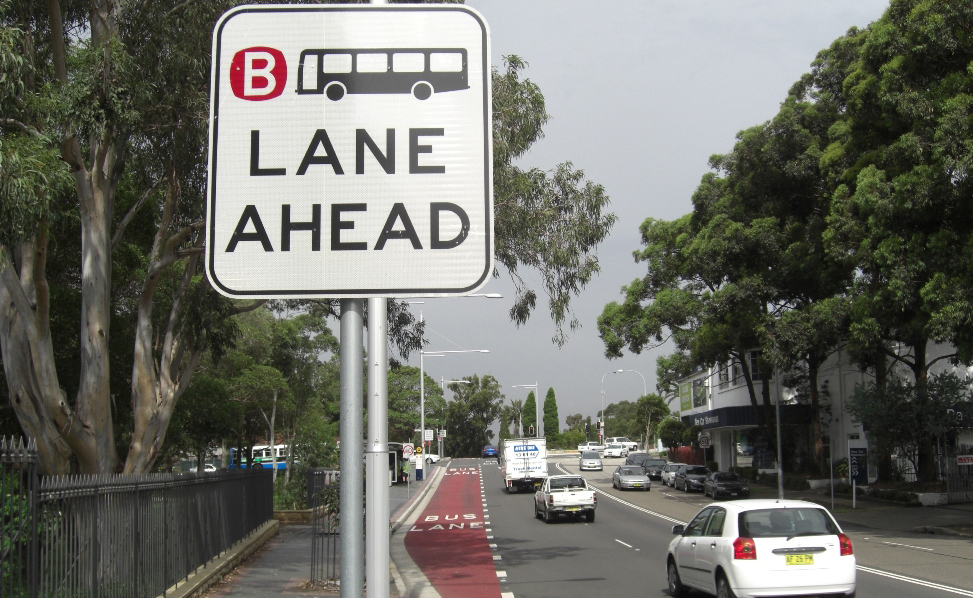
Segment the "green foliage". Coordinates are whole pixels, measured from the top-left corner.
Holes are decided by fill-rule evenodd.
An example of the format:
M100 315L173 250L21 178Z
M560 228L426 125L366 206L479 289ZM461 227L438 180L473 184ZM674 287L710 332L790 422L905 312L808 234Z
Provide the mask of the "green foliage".
M548 389L543 407L543 413L544 433L549 442L557 442L560 433L559 424L560 418L559 418L555 394L552 387Z
M568 450L574 450L580 444L587 440L583 430L571 429L561 433L553 446L549 446L548 448L558 448Z
M500 391L500 385L492 375L481 376L473 375L462 378L470 384L451 384L450 388L454 393L454 400L447 405L447 452L453 457L480 457L482 447L492 443L493 433L489 428L499 418L503 406L504 396Z
M534 391L531 391L528 395L523 407L523 424L524 428L522 432L525 436L530 426L535 426L535 433L537 421L536 415L537 411L537 406Z
M506 56L503 70L495 67L493 73L493 135L496 260L506 268L516 288L516 299L509 316L518 324L526 322L536 305L537 295L520 272L521 267L535 269L540 278L543 293L548 297L548 308L558 329L554 339L560 345L567 339L562 324L567 320L571 330L580 324L571 314L570 303L572 296L580 292L600 269L595 249L607 236L616 219L615 214L603 213L609 201L601 186L585 180L584 173L566 161L549 173L536 168L525 172L512 163L543 136L542 126L549 120L541 90L532 82L521 77L528 64L517 56Z
M671 449L682 446L687 428L685 424L679 419L674 417L668 417L661 422L658 427L658 432L659 438L665 446Z

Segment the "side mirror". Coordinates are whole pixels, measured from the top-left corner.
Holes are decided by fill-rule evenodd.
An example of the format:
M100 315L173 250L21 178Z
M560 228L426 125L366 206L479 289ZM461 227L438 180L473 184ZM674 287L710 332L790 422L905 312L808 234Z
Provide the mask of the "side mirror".
M681 535L683 534L685 530L685 526L683 525L676 525L672 527L672 534L675 535Z

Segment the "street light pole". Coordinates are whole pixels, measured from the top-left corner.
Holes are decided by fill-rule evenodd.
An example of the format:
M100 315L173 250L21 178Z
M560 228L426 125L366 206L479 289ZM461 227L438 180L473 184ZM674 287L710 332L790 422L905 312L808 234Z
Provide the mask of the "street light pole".
M542 436L542 431L541 426L542 422L541 415L540 402L537 397L539 393L538 388L538 383L536 382L532 385L513 385L512 387L534 388L535 394L535 422L536 420L535 428L536 436L538 437ZM522 426L521 427L521 434L525 436Z

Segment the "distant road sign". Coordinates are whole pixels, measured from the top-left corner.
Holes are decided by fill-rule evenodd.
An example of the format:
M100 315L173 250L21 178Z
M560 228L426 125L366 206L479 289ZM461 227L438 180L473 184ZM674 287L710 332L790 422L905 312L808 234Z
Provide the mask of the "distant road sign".
M402 449L403 457L407 458L414 454L415 448L413 444L404 444Z
M710 435L705 433L701 433L698 439L699 444L701 448L708 448L712 446L712 441Z
M226 12L216 25L213 40L207 204L206 271L213 286L226 296L244 298L449 296L472 293L488 281L493 268L492 105L490 47L486 23L476 11L461 5L245 5Z
M424 439L425 441L429 441L433 440L434 433L434 429L426 429L424 432Z
M423 448L422 446L418 446L416 447L415 448L415 454L420 455L423 453Z

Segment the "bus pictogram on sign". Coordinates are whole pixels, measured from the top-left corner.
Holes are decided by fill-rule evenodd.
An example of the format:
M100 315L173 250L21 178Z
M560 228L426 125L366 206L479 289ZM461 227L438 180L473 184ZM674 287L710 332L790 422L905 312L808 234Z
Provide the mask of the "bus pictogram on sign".
M347 94L412 94L417 100L427 100L435 93L469 89L467 69L467 51L463 48L387 49L308 49L301 52L297 90L298 94L324 94L332 101L340 100Z

